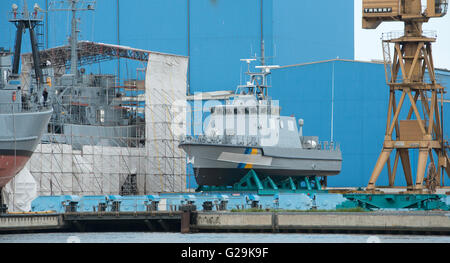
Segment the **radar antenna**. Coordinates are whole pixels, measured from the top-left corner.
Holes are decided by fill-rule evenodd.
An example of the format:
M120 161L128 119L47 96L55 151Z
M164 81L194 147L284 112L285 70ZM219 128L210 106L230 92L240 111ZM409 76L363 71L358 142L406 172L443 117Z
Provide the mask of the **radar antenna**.
M267 76L271 74L271 69L275 69L280 67L277 65L267 65L255 66L256 69L260 69L260 72L250 72L250 63L257 60L253 58L254 59L242 59L240 60L246 62L248 66L248 70L245 74L249 76L249 81L247 81L245 85L239 85L238 88L239 91L249 95L255 95L259 101L260 100L267 98L268 94L268 88L270 87L267 82Z

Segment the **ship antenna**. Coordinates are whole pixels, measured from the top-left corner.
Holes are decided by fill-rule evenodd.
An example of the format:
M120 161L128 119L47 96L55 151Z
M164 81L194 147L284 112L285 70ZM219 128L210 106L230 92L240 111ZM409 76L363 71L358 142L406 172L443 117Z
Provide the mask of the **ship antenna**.
M277 65L265 65L255 66L255 68L262 70L259 72L250 72L250 66L251 62L256 61L256 58L252 58L250 59L241 59L239 60L247 63L247 70L246 74L250 77L250 81L249 81L244 85L238 85L238 89L244 88L248 89L250 94L257 94L261 96L257 99L263 99L268 96L267 91L268 85L267 80L267 76L271 73L271 69L275 69L281 67ZM258 77L263 79L260 84L258 81ZM258 89L259 93L256 92L256 89ZM256 86L255 84L256 81Z
M76 15L77 11L91 11L95 10L96 0L66 0L62 1L54 1L50 3L50 6L54 6L51 11L72 11L71 30L70 40L71 58L71 63L70 74L76 75L77 73L78 56L77 51L78 34L77 25L77 20Z
M14 23L17 29L16 34L12 72L12 74L17 76L19 72L19 66L21 51L22 39L22 35L27 28L29 30L31 46L36 79L38 87L43 83L43 77L42 70L40 66L40 60L38 46L35 33L35 28L39 23L42 19L38 17L37 13L40 9L36 3L34 9L35 11L33 16L30 16L28 9L27 1L24 0L23 13L17 17L18 6L15 4L12 5L14 17L8 21Z
M262 91L265 98L268 95L267 92L268 87L267 78L267 77L270 73L271 75L271 69L276 69L281 67L278 65L264 65L262 66L255 66L255 68L257 68L261 69L262 77L262 83L260 86L260 88L262 88Z

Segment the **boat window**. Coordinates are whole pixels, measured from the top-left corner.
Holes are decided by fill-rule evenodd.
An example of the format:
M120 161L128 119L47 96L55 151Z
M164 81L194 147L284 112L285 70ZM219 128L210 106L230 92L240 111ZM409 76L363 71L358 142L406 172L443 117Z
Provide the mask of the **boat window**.
M271 114L274 115L279 115L280 113L280 108L278 107L271 107Z
M272 129L276 129L276 120L272 118L270 120L270 128Z
M214 115L215 110L214 106L213 108L212 106L210 111L212 115L213 113Z
M96 114L96 118L97 122L99 122L103 123L105 120L105 111L102 109L98 110L97 110Z
M294 122L292 120L288 120L288 128L290 131L294 131Z
M237 108L234 108L234 114L236 115L238 111Z
M283 130L284 126L284 122L281 120L279 121L280 125L280 129L281 127Z

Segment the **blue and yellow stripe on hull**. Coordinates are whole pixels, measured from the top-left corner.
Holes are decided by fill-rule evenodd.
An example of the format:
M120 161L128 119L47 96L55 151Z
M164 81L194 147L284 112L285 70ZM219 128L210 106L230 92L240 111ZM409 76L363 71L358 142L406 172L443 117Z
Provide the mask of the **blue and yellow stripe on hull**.
M245 154L256 155L258 153L258 149L256 148L246 148L244 155ZM237 168L243 169L241 168L247 169L251 169L253 168L253 164L245 163L239 163Z

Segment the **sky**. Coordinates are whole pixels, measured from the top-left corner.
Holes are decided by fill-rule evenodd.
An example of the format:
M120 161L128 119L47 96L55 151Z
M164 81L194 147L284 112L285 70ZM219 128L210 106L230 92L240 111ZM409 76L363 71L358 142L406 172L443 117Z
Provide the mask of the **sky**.
M385 33L395 31L403 31L403 22L385 22L379 25L377 29L362 29L362 23L361 19L362 15L362 0L355 0L354 9L354 15L355 19L354 23L355 29L355 60L369 61L374 60L383 60L381 39L382 33ZM446 16L439 18L431 18L428 23L423 24L423 30L434 30L437 34L437 38L436 42L432 44L432 49L435 68L441 68L450 70L450 12Z

